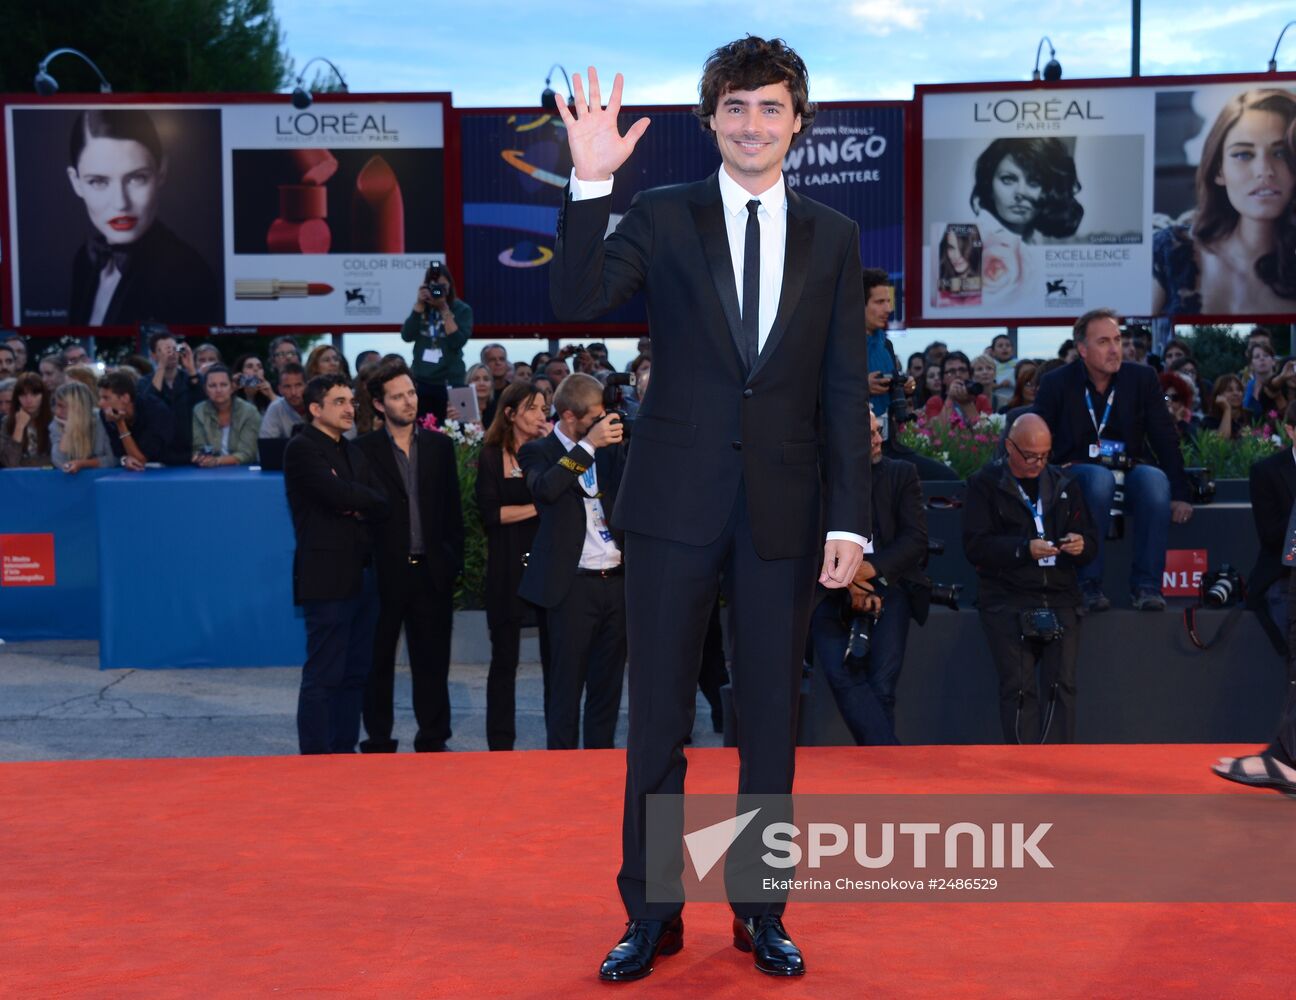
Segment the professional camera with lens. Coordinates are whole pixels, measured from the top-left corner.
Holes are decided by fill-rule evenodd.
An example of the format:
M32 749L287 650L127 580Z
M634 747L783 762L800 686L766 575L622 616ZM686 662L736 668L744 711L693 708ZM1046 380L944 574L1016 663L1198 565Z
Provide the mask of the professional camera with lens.
M1216 570L1211 570L1203 575L1200 586L1200 595L1202 604L1209 607L1220 608L1241 601L1244 597L1242 576L1228 563L1224 563Z
M1126 472L1134 468L1134 463L1126 452L1122 451L1116 452L1102 451L1097 457L1097 463L1106 468L1113 471Z
M859 669L868 658L871 648L872 630L880 617L873 614L860 614L852 617L848 623L849 633L848 642L844 658L845 663L855 669Z
M1216 494L1216 484L1213 478L1211 469L1206 467L1187 467L1184 471L1189 483L1190 491L1190 502L1194 505L1206 505L1212 503Z
M624 403L623 387L636 385L636 377L631 373L598 372L594 377L603 384L603 402L605 409L609 411L619 409Z
M888 417L892 424L900 425L917 420L917 416L913 413L904 390L905 384L905 377L895 372L890 379L888 394Z
M963 585L955 584L945 584L933 583L930 598L931 603L943 606L955 611L959 610L959 598Z

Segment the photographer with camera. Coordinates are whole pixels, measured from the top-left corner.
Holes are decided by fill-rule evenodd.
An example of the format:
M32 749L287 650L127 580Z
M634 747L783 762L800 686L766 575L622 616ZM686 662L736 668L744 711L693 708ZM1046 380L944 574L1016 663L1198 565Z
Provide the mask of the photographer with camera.
M150 377L139 380L138 389L141 394L148 394L165 406L171 415L173 423L169 445L161 460L168 465L187 465L192 457L192 415L195 408L206 398L193 353L188 344L164 327L156 327L147 339L154 368Z
M907 372L901 374L893 346L887 334L889 319L894 307L894 291L887 273L879 268L862 268L862 275L865 297L865 323L868 348L870 405L873 413L881 419L881 433L887 458L904 461L916 467L922 480L954 480L959 477L946 465L916 452L900 443L898 432L901 426L917 419L910 404L918 389L917 380Z
M402 340L413 344L413 359L410 367L418 390L420 416L432 411L440 424L446 419L447 387L465 385L464 346L471 337L473 321L473 309L456 295L453 278L444 263L434 261L428 268L411 312L400 329Z
M960 351L954 351L946 354L940 362L942 393L940 397L934 396L927 401L924 411L927 420L939 419L957 425L973 426L985 415L990 414L992 409L986 392L991 388L971 379L971 364L966 354Z
M553 399L558 421L549 436L524 444L517 455L540 520L518 592L524 599L547 610L550 673L546 702L547 748L574 749L580 744L582 689L584 697L584 748L611 748L620 707L626 657L626 631L622 534L609 523L625 461L621 416L604 408L604 387L591 376L576 372L562 381Z
M921 571L929 547L923 495L915 466L884 457L881 423L876 412L870 412L873 551L866 554L847 591L820 589L820 601L811 621L811 634L817 662L829 684L841 714L858 745L897 745L894 724L895 689L904 659L910 617L921 624L926 621L931 585Z
M1179 438L1155 370L1142 364L1122 360L1121 332L1116 312L1095 308L1075 322L1073 334L1080 358L1042 378L1033 408L1046 422L1054 437L1054 461L1069 468L1084 495L1084 501L1097 530L1098 550L1095 558L1079 571L1086 609L1099 613L1112 605L1101 589L1103 573L1103 544L1109 526L1118 473L1123 474L1124 507L1134 518L1134 547L1130 587L1135 610L1164 611L1165 603L1161 590L1170 522L1185 524L1192 516L1189 481L1185 473ZM1146 450L1148 442L1159 465L1153 464Z
M1296 402L1285 407L1282 420L1283 432L1292 446L1252 465L1249 476L1251 507L1260 544L1256 562L1249 578L1249 597L1251 605L1258 611L1261 605L1266 606L1271 620L1282 635L1287 635L1288 619L1288 581L1292 573L1282 559L1290 515L1296 500Z
M1048 426L1036 413L1019 416L1007 438L1006 458L986 466L969 479L963 515L964 552L978 575L978 611L999 676L1001 722L1006 743L1069 742L1074 740L1075 674L1082 600L1076 569L1093 559L1099 540L1072 472L1047 463L1052 442ZM1041 720L1040 687L1049 692Z

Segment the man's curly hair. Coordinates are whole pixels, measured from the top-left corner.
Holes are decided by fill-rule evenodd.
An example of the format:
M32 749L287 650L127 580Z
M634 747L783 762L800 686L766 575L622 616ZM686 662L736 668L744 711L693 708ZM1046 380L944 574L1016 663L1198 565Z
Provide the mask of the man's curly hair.
M808 135L815 116L815 105L808 100L808 72L802 58L781 39L767 40L751 35L715 49L707 58L699 85L699 101L693 112L704 130L713 135L710 119L716 114L720 96L731 90L746 91L755 90L771 84L786 83L791 94L793 113L801 117L801 135Z

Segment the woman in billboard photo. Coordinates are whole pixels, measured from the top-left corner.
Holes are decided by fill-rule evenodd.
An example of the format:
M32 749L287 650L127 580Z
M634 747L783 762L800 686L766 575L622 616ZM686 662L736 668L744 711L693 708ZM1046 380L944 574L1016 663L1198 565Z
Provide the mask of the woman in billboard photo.
M978 227L974 225L949 224L945 228L939 247L937 264L938 268L937 305L978 305L981 300L981 263L982 245Z
M89 326L133 324L146 321L209 323L222 321L220 287L209 264L195 249L172 232L158 217L162 189L167 181L167 159L151 114L139 109L105 109L80 112L74 121L70 137L67 176L74 192L83 202L93 232L74 257L69 308L69 323Z
M981 281L983 293L991 299L1007 300L1024 287L1032 287L1030 255L1023 253L1023 246L1075 236L1085 211L1076 196L1081 188L1072 153L1066 142L1056 137L995 138L977 158L974 169L974 186L968 201L977 215L982 244Z
M1296 94L1278 88L1259 88L1238 93L1226 103L1204 140L1195 179L1196 205L1190 214L1155 233L1153 241L1154 312L1163 315L1232 315L1289 313L1296 302L1296 217L1294 213L1296 174L1293 170L1293 147L1296 141Z

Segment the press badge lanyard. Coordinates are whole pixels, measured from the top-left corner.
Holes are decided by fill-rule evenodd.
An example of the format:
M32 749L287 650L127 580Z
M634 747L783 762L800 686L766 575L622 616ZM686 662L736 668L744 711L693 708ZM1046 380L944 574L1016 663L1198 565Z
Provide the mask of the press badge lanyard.
M1037 533L1037 537L1041 540L1046 539L1042 516L1043 508L1042 495L1033 504L1019 482L1014 478L1014 484L1022 501L1032 515Z
M1036 528L1037 536L1040 540L1047 540L1043 523L1043 506L1042 491L1039 498L1033 504L1019 482L1014 478L1014 483L1020 498L1031 514ZM1056 556L1047 556L1037 560L1039 565L1044 567L1056 565Z
M1090 417L1096 432L1097 439L1101 441L1102 435L1110 416L1116 391L1114 386L1107 396L1105 409L1100 423L1098 419L1088 386L1085 390L1086 401Z

